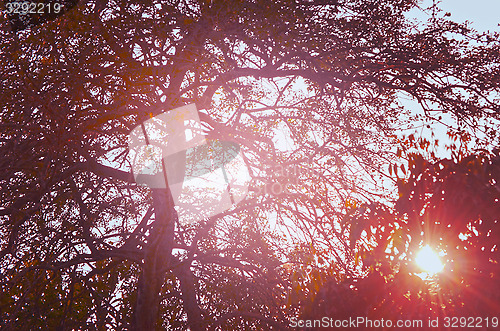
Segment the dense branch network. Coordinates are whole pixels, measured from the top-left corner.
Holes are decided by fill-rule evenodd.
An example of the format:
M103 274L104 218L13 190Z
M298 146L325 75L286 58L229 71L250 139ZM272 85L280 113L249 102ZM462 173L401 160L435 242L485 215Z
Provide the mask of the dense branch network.
M137 300L145 310L149 302L159 306L151 323L181 329L189 325L194 330L206 326L230 328L270 325L280 328L286 317L282 306L298 312L301 294L312 295L327 277L357 277L362 275L348 218L352 205L386 199L390 204L393 185L385 167L395 158L394 137L406 110L399 100L403 92L416 100L430 119L434 111L453 113L461 122L483 117L498 121L499 45L492 35L476 36L464 26L434 18L423 27L405 20L404 13L414 6L414 1L232 1L187 1L83 1L58 19L23 31L2 35L0 126L0 184L1 286L6 298L1 307L12 306L0 325L14 328L27 310L41 309L47 321L63 321L68 328L86 324L130 325L134 300L149 288L158 297ZM160 203L155 192L136 184L128 160L127 136L133 128L149 118L190 102L196 104L208 138L233 140L239 144L252 179L247 199L233 209L191 225L176 224L174 214ZM47 305L71 306L59 317L41 307ZM155 283L140 281L148 272ZM484 129L494 140L492 127ZM299 282L307 289L297 290ZM91 308L86 312L78 304Z

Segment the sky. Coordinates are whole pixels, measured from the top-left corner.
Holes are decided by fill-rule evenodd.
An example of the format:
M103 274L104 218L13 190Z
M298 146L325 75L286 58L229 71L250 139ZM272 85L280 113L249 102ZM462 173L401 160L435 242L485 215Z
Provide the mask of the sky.
M450 19L457 22L462 23L467 20L471 22L473 28L479 31L487 31L487 30L500 32L500 28L498 25L500 22L500 0L442 0L438 6L444 10L444 12L452 13ZM431 0L423 0L421 7L427 7L434 2Z
M500 28L498 25L500 22L500 0L443 0L440 6L447 12L451 13L451 19L458 22L463 22L466 20L473 22L472 27L479 31L495 30L500 32ZM432 2L427 0L424 2Z

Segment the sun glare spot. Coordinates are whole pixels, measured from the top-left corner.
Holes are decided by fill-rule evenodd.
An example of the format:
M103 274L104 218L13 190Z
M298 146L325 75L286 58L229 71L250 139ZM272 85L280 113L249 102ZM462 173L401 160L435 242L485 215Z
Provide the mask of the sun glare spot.
M444 267L440 259L438 254L433 251L427 244L417 253L415 261L417 265L421 268L424 274L424 277L432 276L442 271Z

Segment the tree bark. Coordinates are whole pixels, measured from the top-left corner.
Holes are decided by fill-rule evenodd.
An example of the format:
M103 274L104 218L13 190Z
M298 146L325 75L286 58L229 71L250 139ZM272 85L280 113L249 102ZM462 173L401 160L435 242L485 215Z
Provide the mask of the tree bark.
M207 330L203 326L203 322L202 313L198 303L195 286L196 284L191 270L190 269L190 261L189 264L184 264L174 269L174 275L178 278L180 282L181 292L181 298L182 296L184 310L186 311L188 322L189 327L191 331Z
M173 245L174 231L175 224L178 216L174 206L174 202L168 187L165 189L152 189L153 204L155 211L155 221L150 233L148 243L145 249L145 256L141 274L139 278L136 304L134 313L133 330L142 331L154 330L160 327L157 323L159 319L160 292L165 276L165 272L170 266Z

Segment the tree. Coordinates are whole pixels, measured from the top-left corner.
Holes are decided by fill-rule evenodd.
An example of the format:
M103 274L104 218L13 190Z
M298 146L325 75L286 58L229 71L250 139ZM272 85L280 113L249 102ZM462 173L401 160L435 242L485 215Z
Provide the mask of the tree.
M395 133L405 118L400 98L403 92L420 102L427 120L438 120L433 113L451 112L463 126L483 127L490 140L495 138L490 122L482 126L477 119L498 120L499 60L498 34L478 35L466 27L435 16L422 26L406 21L404 13L417 5L413 0L356 1L186 1L82 1L57 19L0 37L2 70L0 192L3 206L0 210L2 293L0 303L2 327L8 329L45 327L67 329L131 329L148 330L168 326L174 329L251 329L286 328L287 320L312 301L326 280L362 276L354 243L362 231L359 206L391 194L383 185L387 164L397 157ZM148 189L137 184L128 163L128 133L144 121L175 108L195 103L208 138L238 142L252 178L250 196L232 209L199 222L179 224L170 190ZM288 149L276 141L277 131L289 143Z
M373 204L364 216L365 227L373 226L376 230L371 232L373 236L381 236L375 241L370 241L370 234L360 241L364 267L368 275L361 278L347 279L342 282L330 281L320 290L313 303L303 311L304 318L315 319L325 316L340 319L350 316L361 316L372 320L418 320L426 323L437 318L440 323L435 325L444 328L453 324L452 318L465 317L454 322L462 327L492 327L491 318L498 325L497 313L500 307L500 298L494 289L498 285L499 275L498 263L499 257L497 245L499 238L498 218L500 213L498 181L500 173L499 160L498 150L492 154L485 151L463 155L455 159L441 159L434 162L427 161L421 154L410 153L410 172L407 178L399 180L399 198L394 208ZM419 271L412 261L415 253L422 242L433 246L446 253L446 269L429 281L424 281L417 276ZM340 300L344 302L342 306L335 305ZM365 324L361 323L366 330L371 328Z

